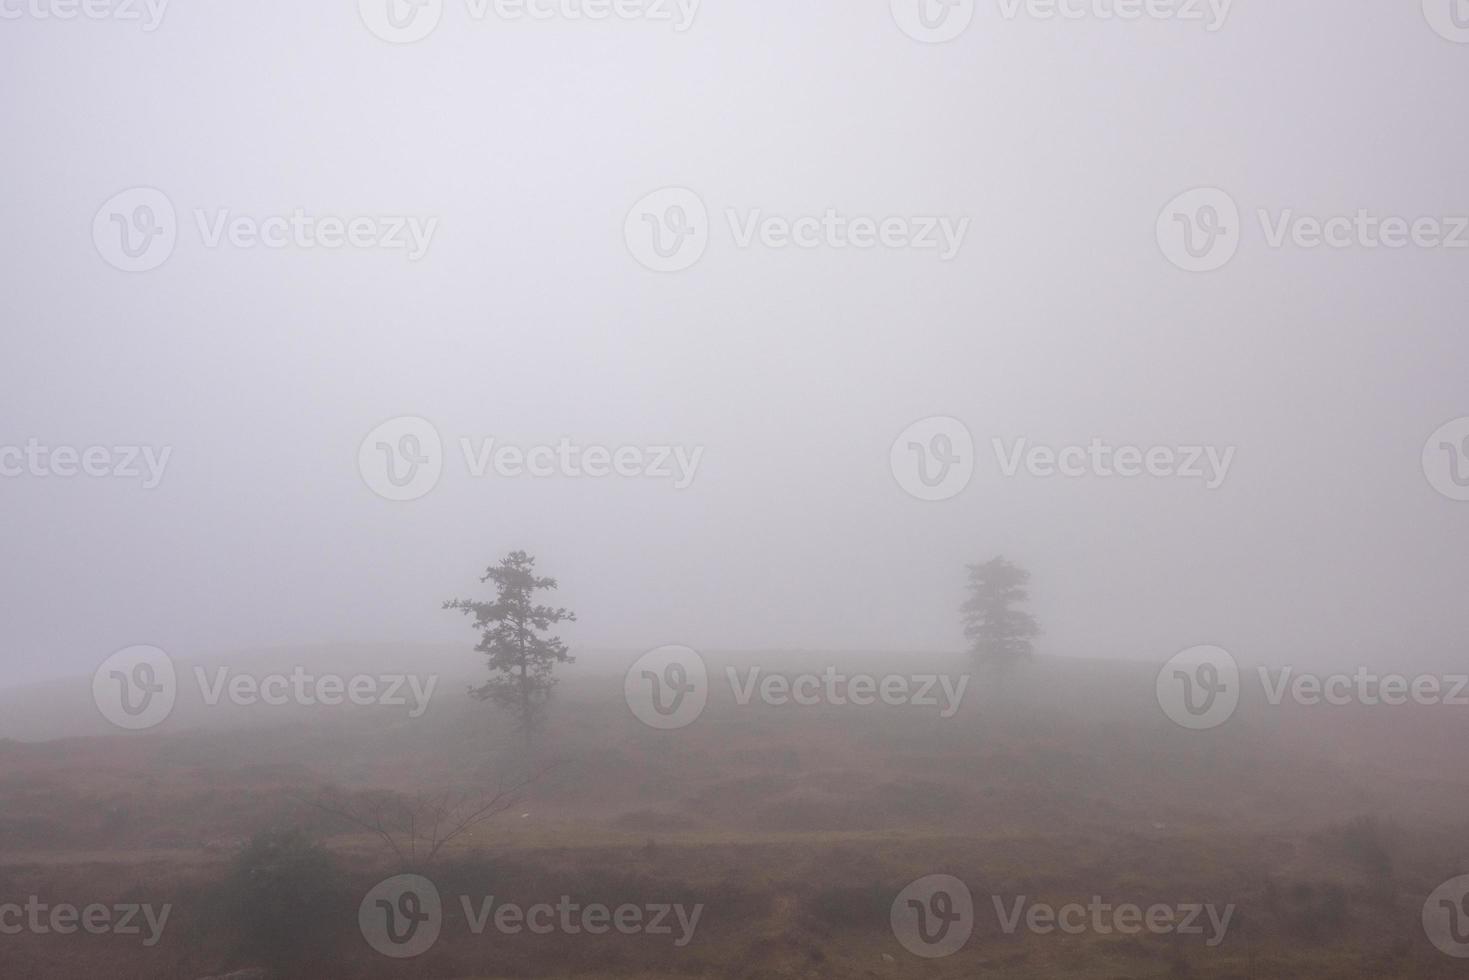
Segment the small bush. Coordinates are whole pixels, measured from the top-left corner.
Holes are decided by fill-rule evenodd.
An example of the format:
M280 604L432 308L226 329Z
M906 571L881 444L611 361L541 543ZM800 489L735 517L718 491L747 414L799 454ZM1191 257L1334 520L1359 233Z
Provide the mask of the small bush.
M240 935L240 955L276 965L300 961L311 947L324 952L335 941L345 905L345 891L338 865L328 852L299 831L270 831L256 835L236 858L228 878L222 883L221 906Z
M811 915L820 922L835 927L865 929L885 927L889 917L893 891L877 881L863 886L830 886L817 890L806 903Z
M1373 817L1364 815L1332 829L1330 836L1337 851L1371 875L1386 875L1391 871L1393 863L1392 842L1393 833L1390 827Z

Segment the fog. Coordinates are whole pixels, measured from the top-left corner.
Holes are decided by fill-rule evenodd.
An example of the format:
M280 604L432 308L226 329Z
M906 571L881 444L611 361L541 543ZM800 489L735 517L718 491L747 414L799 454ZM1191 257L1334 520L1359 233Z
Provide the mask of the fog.
M531 551L579 618L560 630L576 655L621 670L635 653L674 642L702 650L960 651L964 566L1002 553L1028 567L1042 654L1161 662L1194 644L1219 643L1247 662L1424 669L1462 662L1469 509L1424 478L1424 444L1444 422L1465 415L1467 252L1452 248L1272 247L1256 212L1449 218L1469 210L1462 108L1469 51L1434 34L1416 4L1234 4L1225 24L1014 19L983 3L968 31L942 45L904 37L886 3L701 3L684 31L676 21L480 20L452 1L432 36L403 45L375 38L351 3L170 4L159 26L17 15L1 23L0 445L167 447L161 479L21 474L0 479L0 643L7 685L89 673L115 649L150 643L187 659L249 648L337 643L462 643L469 669L473 636L440 602L479 593L483 570L513 548ZM686 487L672 477L471 475L460 444L677 447L700 456ZM1225 478L1005 475L994 440L1006 446L1212 447L1234 452ZM412 217L433 230L417 260L400 249L208 246L210 227L294 213ZM845 218L942 217L967 228L959 249L739 246L752 213L792 220L831 209ZM1244 238L1230 263L1205 275L1182 270L1159 249L1158 216L1172 198L1193 187L1222 187L1240 206ZM177 247L157 269L121 272L93 244L93 217L121 190L156 187L177 209ZM659 188L689 188L708 206L708 248L690 269L657 273L638 261L624 232L630 209ZM386 501L363 479L358 451L377 426L402 416L427 419L443 440L441 479L418 500ZM949 500L917 500L896 477L889 452L910 424L935 416L961 420L973 437L973 479Z
M491 980L515 977L849 978L1074 977L1451 980L1469 957L1469 671L1469 387L1468 1L852 0L0 0L0 976L73 980Z

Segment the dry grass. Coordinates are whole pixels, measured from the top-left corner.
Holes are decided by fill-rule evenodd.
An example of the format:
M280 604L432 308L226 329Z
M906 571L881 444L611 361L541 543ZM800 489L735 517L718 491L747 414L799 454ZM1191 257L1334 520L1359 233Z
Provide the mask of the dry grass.
M1061 665L944 723L920 712L744 708L716 702L695 727L673 734L645 730L622 709L615 680L566 690L552 753L567 762L516 808L447 849L427 872L447 898L443 939L422 958L400 963L373 954L356 931L356 899L380 878L400 871L374 839L299 803L324 783L405 790L469 780L465 747L496 744L479 704L418 734L365 721L352 731L300 728L176 736L81 739L35 745L0 743L0 903L35 893L54 902L144 901L175 906L164 943L148 951L119 937L0 936L0 977L192 978L259 963L220 896L238 841L275 826L305 829L331 851L349 898L312 912L313 955L278 965L280 978L722 977L1025 978L1433 978L1465 975L1425 940L1418 919L1424 895L1463 870L1468 789L1462 770L1434 766L1432 753L1463 735L1460 719L1425 712L1378 732L1367 751L1347 715L1246 717L1218 732L1184 733L1145 709L1152 678L1091 668L1085 692L1071 690ZM583 903L683 902L707 907L695 941L683 950L649 936L473 936L457 904L459 894L530 904L568 895ZM1002 934L989 897L1025 895L1050 902L1235 903L1238 917L1222 946L1207 948L1201 937ZM934 872L960 876L975 894L979 925L965 950L944 960L916 960L894 940L886 920L892 897L911 880Z

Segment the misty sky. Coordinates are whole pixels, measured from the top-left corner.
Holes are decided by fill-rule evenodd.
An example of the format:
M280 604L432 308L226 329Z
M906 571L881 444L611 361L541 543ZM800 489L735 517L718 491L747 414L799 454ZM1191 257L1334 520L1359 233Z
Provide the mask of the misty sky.
M1162 660L1193 644L1220 643L1245 662L1403 666L1461 664L1468 626L1469 506L1434 491L1420 459L1431 432L1469 411L1469 249L1270 248L1255 212L1444 217L1469 214L1469 48L1436 35L1416 3L1237 2L1219 31L1188 23L1011 20L982 0L973 26L945 45L910 40L882 2L705 1L686 32L664 22L475 21L453 0L432 36L390 45L367 30L354 3L175 3L154 32L127 23L0 18L0 445L172 447L164 479L0 477L0 647L10 682L89 672L114 649L147 642L177 655L315 642L474 641L464 621L438 608L512 547L532 551L581 619L563 633L575 648L959 649L963 564L1002 553L1030 567L1043 653ZM457 451L458 439L703 448L691 486L655 478L471 477ZM206 247L194 212L262 217L302 209L320 215L437 218L430 249L415 262L398 250ZM1003 477L991 439L1037 443L1236 447L1227 480ZM946 216L970 221L961 251L738 247L725 210L795 218L831 208L849 216ZM1170 198L1201 185L1226 189L1243 213L1243 241L1230 264L1206 275L1182 271L1161 252L1154 225ZM917 501L893 477L888 450L905 427L931 415L963 419L977 444L974 480L952 500ZM447 448L440 484L410 503L380 499L359 473L358 446L379 423L407 415L431 420ZM662 274L640 266L623 235L629 208L668 186L695 190L710 212L709 248L692 269ZM113 194L156 187L178 208L177 248L159 269L119 272L93 245L93 218Z

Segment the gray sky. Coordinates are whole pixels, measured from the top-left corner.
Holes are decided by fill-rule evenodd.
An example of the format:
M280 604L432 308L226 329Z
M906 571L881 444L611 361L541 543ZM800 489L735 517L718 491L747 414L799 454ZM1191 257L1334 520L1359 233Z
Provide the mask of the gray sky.
M1442 220L1469 214L1468 46L1438 35L1418 3L1236 3L1217 32L1193 21L1046 20L981 0L971 26L947 44L924 44L901 31L888 3L703 2L687 31L659 21L512 21L448 0L438 29L416 44L375 38L352 3L171 4L160 24L42 19L18 0L2 0L0 125L0 445L172 447L158 487L123 477L0 476L0 649L12 682L89 671L113 650L147 642L181 655L271 644L474 639L439 601L472 590L483 567L514 547L533 551L582 619L564 635L584 647L958 649L962 564L1003 553L1030 567L1046 653L1162 660L1193 644L1223 643L1244 661L1401 667L1463 663L1469 504L1436 491L1421 457L1432 432L1469 412L1469 247L1272 247L1256 213ZM470 476L458 450L458 440L703 449L691 486L656 478ZM1004 476L990 442L1236 449L1226 479ZM726 214L969 219L961 249L740 247ZM292 214L437 221L429 249L210 247L198 220ZM446 448L433 492L407 503L382 500L359 472L358 447L378 424L405 415L430 420ZM912 422L937 415L962 420L976 443L973 480L946 501L918 501L894 475L889 448ZM1158 216L1175 195L1198 186L1224 189L1240 209L1238 254L1210 273L1185 272L1159 247ZM660 274L640 265L624 229L636 201L664 187L690 188L708 208L707 248L692 268ZM93 219L114 194L155 187L177 208L177 244L158 268L130 274L111 265L94 239Z

